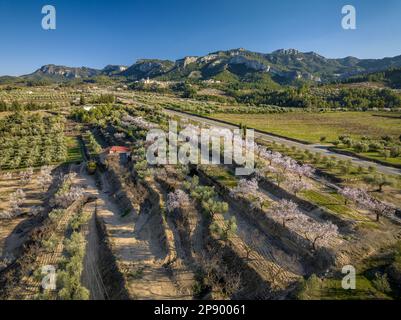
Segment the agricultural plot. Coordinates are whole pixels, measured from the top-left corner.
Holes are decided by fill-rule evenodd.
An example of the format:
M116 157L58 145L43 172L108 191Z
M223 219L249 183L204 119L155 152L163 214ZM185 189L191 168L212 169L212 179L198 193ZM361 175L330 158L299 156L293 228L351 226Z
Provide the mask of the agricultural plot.
M66 160L68 150L64 134L64 118L56 116L46 116L39 114L27 114L17 113L8 116L0 120L0 168L3 170L14 170L20 168L37 167L45 165L57 164Z
M401 133L401 118L399 114L392 113L362 112L328 112L318 113L296 112L288 112L290 113L260 115L250 114L221 114L217 113L210 116L216 119L227 121L238 125L241 123L250 127L271 133L312 143L320 143L323 136L328 143L337 140L340 135L348 135L357 139L367 136L374 138L379 138L383 136L391 136L398 140Z
M332 159L322 159L279 144L255 144L255 173L245 178L234 175L235 165L150 165L146 159L147 148L146 135L149 130L155 128L166 130L171 117L158 106L152 107L143 95L140 103L99 104L90 110L75 108L70 119L83 123L68 122L68 136L64 139L67 160L71 162L69 174L57 175L58 186L51 198L45 201L49 214L42 222L43 229L32 235L32 245L18 257L18 264L0 275L0 283L4 285L0 292L1 298L40 299L252 299L331 299L395 299L399 297L397 281L399 274L398 244L401 235L395 210L399 204L398 180L390 184L377 175L375 183L382 182L373 193L374 184L364 177L376 174L368 169L351 168L345 163L329 164ZM55 116L42 128L31 118L20 118L18 131L51 133L63 132L63 121L58 122ZM77 165L81 149L95 162L103 147L124 146L132 152L123 160L117 153L106 156L90 170L85 164ZM352 264L357 268L361 289L345 294L339 286L342 265ZM47 264L55 266L59 280L54 290L40 290L40 269ZM175 117L181 129L189 124L199 132L198 124ZM9 131L15 134L18 130L12 125ZM16 210L10 222L19 217ZM3 196L8 199L13 189Z
M16 252L26 239L27 233L31 227L29 223L25 224L26 220L33 219L43 213L46 199L46 192L52 180L50 172L46 167L39 171L34 172L30 170L12 173L3 173L0 177L0 257L0 261L3 261L3 267L15 258Z
M71 91L57 91L51 88L47 88L39 90L35 88L28 89L24 89L0 90L0 101L4 102L10 105L13 103L17 103L23 105L31 103L32 104L42 105L63 106L68 106L70 102L79 97L79 94L75 93Z
M394 112L305 112L292 108L262 107L220 104L215 102L206 102L153 95L145 95L137 93L133 98L136 102L210 117L228 122L233 124L251 127L259 130L308 143L316 144L320 143L331 147L335 150L362 157L369 160L378 161L385 164L399 166L401 165L401 150L400 143L401 127L400 112Z
M189 257L179 250L186 231L191 233L191 229L184 231L194 223L187 222L187 227L180 226L181 233L169 228L180 221L179 215L174 218L167 213L185 210L191 201L196 202L189 207L199 206L198 221L207 221L205 229L208 235L204 242L215 242L234 251L237 258L244 259L245 254L253 251L249 246L249 235L239 235L237 226L241 225L241 230L249 230L246 225L251 218L264 235L271 233L273 229L266 229L270 223L281 225L285 228L284 234L290 239L299 237L298 241L308 243L314 253L324 255L329 252L339 259L332 267L347 258L356 263L363 263L367 253L363 253L363 248L370 247L374 252L388 243L394 243L397 228L380 213L380 222L375 222L377 212L372 207L368 207L368 201L363 205L352 199L352 195L339 185L337 189L316 179L312 179L313 168L296 165L293 161L279 154L261 152L259 156L266 163L274 161L263 175L263 179L254 191L251 181L239 180L230 172L230 168L206 167L199 172L201 179L211 179L205 186L204 181L198 185L185 186L186 181L191 181L186 172L178 168L168 170L164 174L162 168L152 168L141 162L145 154L141 151L140 135L128 135L137 130L130 130L138 126L143 130L150 126L142 120L131 119L124 126L116 125L117 131L124 129L126 136L136 141L133 146L133 180L138 179L158 190L159 199L165 198L167 214L165 230L168 239L174 239L167 242L167 252L174 256L179 255L184 263ZM296 262L296 259L276 253L283 249L293 250L302 256L303 249L299 248L291 239L280 243L274 243L276 250L273 261L281 268L272 267L270 277L260 274L252 267L252 263L245 263L254 277L262 277L270 287L269 295L261 289L260 294L266 298L273 293L271 286L281 282L279 274L296 271L294 279L311 274L312 265L304 258ZM272 259L271 255L255 251L256 260ZM259 218L244 216L240 212L254 211L260 214ZM307 221L307 224L316 226L307 232L303 231L301 221ZM132 271L136 274L132 282L141 281L142 272ZM319 232L330 238L327 246L320 237ZM292 223L294 211L300 215L296 223ZM239 209L234 204L242 201L246 209ZM209 182L215 187L216 191L207 188ZM202 279L210 285L214 279ZM380 234L382 242L373 241ZM114 140L117 136L108 134L110 140ZM233 193L237 192L238 199L231 198ZM162 203L155 208L162 212ZM119 184L127 187L128 180ZM381 297L380 291L373 297ZM288 216L284 215L285 210L289 210ZM199 248L199 244L193 243L194 247ZM309 270L306 275L301 270ZM126 177L127 172L120 175ZM223 204L227 201L228 208ZM268 263L264 269L269 269ZM152 182L155 178L158 183Z
M77 137L66 137L67 153L67 159L66 161L71 163L74 162L78 162L82 161L83 158L82 153L82 147Z
M20 271L19 275L13 279L15 283L12 291L3 292L8 298L19 299L89 299L89 292L80 284L85 248L85 242L81 227L86 224L90 216L84 213L83 207L86 203L83 190L77 183L75 172L70 173L59 177L59 185L55 194L50 198L51 209L37 232L32 234L30 239L34 244L25 248L25 253L18 258ZM41 291L43 268L52 268L58 271L58 290ZM27 263L28 252L30 252L32 261ZM16 270L10 269L11 274Z

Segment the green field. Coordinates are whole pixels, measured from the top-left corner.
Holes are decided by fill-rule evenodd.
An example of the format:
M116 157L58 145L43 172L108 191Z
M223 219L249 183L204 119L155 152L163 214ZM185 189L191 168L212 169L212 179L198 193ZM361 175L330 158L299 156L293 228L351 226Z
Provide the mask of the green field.
M384 163L386 163L390 165L396 165L400 166L401 164L401 157L394 158L390 157L386 159L377 152L363 152L357 153L353 150L349 148L343 147L341 148L337 148L337 149L354 153L354 154L358 155L374 160L378 160Z
M67 162L79 162L83 160L80 143L76 137L68 137L66 138L67 144Z
M390 114L374 112L335 112L317 113L289 112L291 113L273 114L225 114L217 113L210 116L216 119L223 120L237 124L241 123L250 127L272 133L312 143L319 143L321 137L326 137L326 141L329 142L336 140L338 136L346 134L356 138L360 138L365 135L372 137L380 137L384 135L389 135L397 137L401 135L401 115L392 113Z

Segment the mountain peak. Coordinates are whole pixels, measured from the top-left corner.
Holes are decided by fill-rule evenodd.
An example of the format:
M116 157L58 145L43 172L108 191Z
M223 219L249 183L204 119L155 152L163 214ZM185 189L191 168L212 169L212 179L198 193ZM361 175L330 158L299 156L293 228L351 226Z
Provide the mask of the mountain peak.
M281 49L268 53L262 53L250 51L242 48L218 51L202 56L187 56L175 61L156 59L139 59L132 66L108 65L101 70L84 67L68 67L60 65L50 64L44 65L33 73L22 77L33 79L46 79L58 81L66 81L79 78L83 79L101 75L117 77L124 76L133 81L149 78L173 81L184 81L195 78L200 80L219 79L226 79L220 81L249 81L249 79L270 79L280 84L288 84L301 80L318 82L335 80L366 72L382 71L391 68L401 67L401 56L392 58L376 59L360 59L353 57L348 57L339 59L327 58L315 52L302 52L296 49Z
M85 67L68 67L60 65L50 64L46 64L48 65L44 65L31 74L25 77L46 77L56 79L68 79L81 78L92 77L100 74L100 70L93 69Z

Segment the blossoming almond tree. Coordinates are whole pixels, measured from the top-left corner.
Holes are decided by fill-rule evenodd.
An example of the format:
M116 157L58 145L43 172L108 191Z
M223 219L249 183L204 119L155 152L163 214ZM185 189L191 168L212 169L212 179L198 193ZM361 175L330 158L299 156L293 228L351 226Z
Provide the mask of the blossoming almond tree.
M231 189L231 193L234 197L235 196L239 194L244 195L251 194L255 194L257 193L259 188L258 185L258 181L254 178L250 180L244 179L239 180L237 187Z
M62 208L67 208L75 201L82 197L84 193L84 189L80 187L72 187L69 190L56 195L53 204Z
M167 211L172 212L176 209L187 206L188 205L190 200L188 196L183 190L179 189L174 192L170 192L167 197L167 201L166 206Z
M376 215L376 222L380 221L380 217L386 215L390 215L394 214L395 210L392 206L376 199L372 198L365 190L347 187L346 187L338 191L340 194L344 196L346 205L350 199L352 201L358 206L362 208L370 211Z
M299 180L302 180L304 176L305 177L310 177L314 174L315 170L315 169L308 165L298 165L298 164L293 167L293 172L298 176Z
M33 175L33 170L32 168L28 168L28 169L19 173L20 179L21 179L21 183L24 185L28 184L32 179Z
M11 212L11 213L13 216L17 216L21 214L21 204L25 201L26 197L24 192L22 189L18 189L18 190L11 194L10 195L9 201Z
M331 241L339 235L337 226L331 222L323 222L323 223L315 221L304 215L299 215L294 226L300 234L303 234L306 239L310 240L312 244L313 250L316 250L318 246L322 246L330 244Z
M128 127L131 125L133 125L142 129L150 129L155 128L158 126L145 120L141 117L134 117L130 115L124 115L122 118L121 124L126 127Z
M38 182L42 189L43 190L51 183L52 179L51 172L51 168L48 166L45 166L41 167L40 173L38 177Z
M395 213L395 209L391 206L385 203L372 198L368 198L367 200L366 198L362 204L362 206L376 215L376 221L378 222L380 221L380 217L385 216L393 215Z
M289 190L295 195L297 195L299 192L303 190L307 190L311 189L312 186L308 183L306 181L300 180L293 180L295 181L291 181L291 182L288 186Z
M273 215L277 217L281 220L283 227L287 226L286 225L286 222L295 220L296 219L302 214L299 210L297 205L292 201L286 200L287 199L283 199L279 201L274 203L269 210L269 212Z

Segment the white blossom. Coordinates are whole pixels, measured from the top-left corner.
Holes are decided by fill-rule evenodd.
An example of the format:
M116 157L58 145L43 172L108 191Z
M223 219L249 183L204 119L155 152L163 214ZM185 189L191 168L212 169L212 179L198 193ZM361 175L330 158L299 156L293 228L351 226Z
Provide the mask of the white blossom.
M22 183L24 184L28 184L31 180L33 176L33 170L32 168L28 168L28 169L19 173L19 177L20 177Z
M297 205L292 201L284 199L280 200L280 201L273 203L269 210L269 212L273 215L277 217L281 220L283 226L285 226L286 222L295 220L297 218L302 214L299 210Z
M49 166L45 166L41 168L40 173L38 177L38 182L42 189L44 189L50 184L52 180L51 171L52 171L50 167Z
M84 193L84 189L80 187L72 187L67 191L56 195L53 202L54 205L64 208L68 208L72 203L82 197Z
M22 213L21 208L22 203L25 201L25 194L23 190L21 189L17 189L16 191L11 194L10 193L9 201L9 205L11 210L11 214L12 214L15 216L17 216L21 214Z
M189 198L187 194L183 191L179 189L174 192L170 192L167 197L167 201L166 206L167 211L172 212L176 209L184 206L188 205L189 202Z
M150 129L155 128L158 126L145 120L141 117L134 117L130 115L124 115L122 118L121 124L126 127L133 126L131 125L138 127L142 129Z
M31 208L28 214L30 216L37 216L43 209L43 207L39 206L35 206L31 207Z
M288 185L288 189L293 193L296 195L301 191L311 189L311 185L308 183L304 181L300 180L293 180L295 181L291 181Z
M126 137L125 133L121 132L123 133L116 133L115 132L114 137L117 139L125 138Z
M239 180L237 187L231 189L231 195L235 196L235 195L239 194L243 195L252 194L254 195L257 194L259 188L257 179L254 178L250 180L244 179Z

